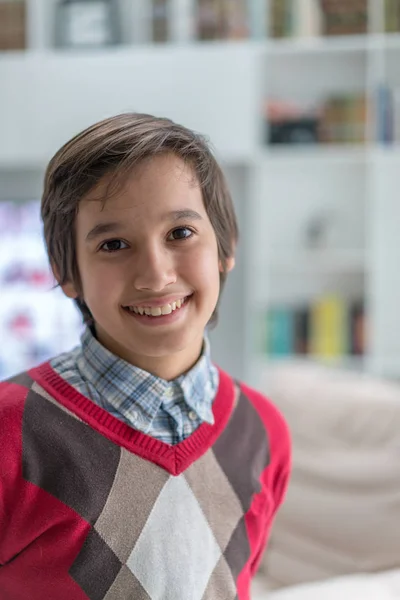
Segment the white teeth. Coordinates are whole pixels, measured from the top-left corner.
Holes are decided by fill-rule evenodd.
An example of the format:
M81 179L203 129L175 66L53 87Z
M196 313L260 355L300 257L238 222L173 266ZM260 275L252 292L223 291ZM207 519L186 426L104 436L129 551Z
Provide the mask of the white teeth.
M158 307L136 307L130 306L128 307L130 311L140 315L144 314L149 316L156 317L163 315L167 315L180 308L185 302L185 298L183 298L168 304Z

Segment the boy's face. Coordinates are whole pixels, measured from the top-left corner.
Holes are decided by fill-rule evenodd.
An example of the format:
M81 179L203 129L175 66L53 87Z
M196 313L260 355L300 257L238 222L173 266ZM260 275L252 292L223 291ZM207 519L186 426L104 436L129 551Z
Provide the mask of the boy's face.
M82 295L93 316L99 341L111 351L127 361L165 379L172 379L189 369L199 357L205 327L215 309L220 289L220 265L215 234L204 206L200 188L194 180L192 171L176 156L170 154L156 157L138 167L128 179L124 187L107 200L104 208L99 200L106 191L108 180L102 181L80 204L76 220L77 257L82 286ZM68 297L76 297L78 292L71 282L62 287Z

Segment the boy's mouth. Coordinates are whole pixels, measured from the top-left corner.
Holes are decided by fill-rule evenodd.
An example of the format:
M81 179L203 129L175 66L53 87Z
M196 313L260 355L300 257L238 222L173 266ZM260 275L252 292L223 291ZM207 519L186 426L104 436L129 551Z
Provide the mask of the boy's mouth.
M170 303L165 304L161 306L154 306L150 307L146 306L124 306L123 308L125 311L137 316L140 316L150 318L159 318L167 316L179 311L187 302L190 299L191 295L182 298L177 300Z

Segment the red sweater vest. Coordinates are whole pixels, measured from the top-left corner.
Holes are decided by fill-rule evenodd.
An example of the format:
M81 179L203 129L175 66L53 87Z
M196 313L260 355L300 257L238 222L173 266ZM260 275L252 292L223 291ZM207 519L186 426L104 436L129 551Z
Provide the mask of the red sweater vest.
M132 598L139 600L248 600L251 577L257 569L274 515L283 499L289 476L290 450L289 434L282 416L265 397L243 384L236 385L226 373L220 370L220 384L213 408L215 425L203 424L189 438L173 447L134 430L82 395L61 378L46 364L0 384L0 447L2 451L0 466L0 600L118 600Z

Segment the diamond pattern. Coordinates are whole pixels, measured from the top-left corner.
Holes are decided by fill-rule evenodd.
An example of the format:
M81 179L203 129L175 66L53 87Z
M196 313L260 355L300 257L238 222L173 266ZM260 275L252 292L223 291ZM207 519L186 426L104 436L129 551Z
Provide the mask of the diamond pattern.
M197 461L193 463L185 473L185 477L198 501L207 520L222 551L224 551L240 519L243 515L243 510L240 502L237 496L212 452L208 452Z
M220 598L226 600L235 600L236 596L236 585L229 567L224 556L222 556L219 561L211 576L204 594L201 600L215 600Z
M120 460L113 484L102 512L95 526L96 530L121 561L125 564L138 539L159 494L169 477L168 473L157 465L148 462L122 448Z
M154 506L151 514L127 562L128 567L141 583L151 598L169 600L201 600L211 575L221 555L221 551L194 495L183 475L176 477L171 477L165 485ZM177 504L176 498L181 499ZM153 542L157 538L157 545Z
M102 600L116 578L122 566L120 562L111 549L107 546L94 529L91 529L86 539L77 559L72 566L70 570L70 575L80 586L91 600Z
M119 572L115 580L104 597L104 600L152 600L146 592L138 580L126 566L123 566Z
M74 510L89 523L94 523L101 513L112 485L120 457L120 448L86 424L73 418L43 397L30 389L27 395L23 417L23 478L43 489Z

